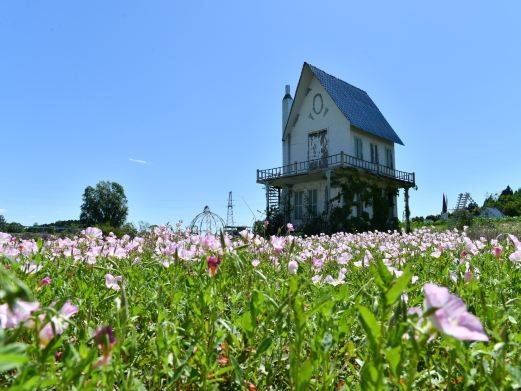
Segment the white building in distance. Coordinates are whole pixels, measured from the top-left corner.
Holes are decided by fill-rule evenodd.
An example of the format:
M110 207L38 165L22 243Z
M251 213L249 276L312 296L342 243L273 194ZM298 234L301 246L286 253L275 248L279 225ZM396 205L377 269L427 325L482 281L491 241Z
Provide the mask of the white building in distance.
M293 100L288 85L282 102L282 166L257 171L257 182L264 185L266 190L266 214L283 213L286 221L298 226L317 216L328 217L335 208L346 204L345 193L355 178L373 189L377 186L386 197L389 218L398 218L396 197L398 189L403 188L405 192L407 230L409 226L408 188L415 187L415 174L395 169L395 144L404 144L366 92L343 81L305 62ZM374 217L373 202L358 191L354 198L354 206L349 204L349 216L363 216L370 219Z

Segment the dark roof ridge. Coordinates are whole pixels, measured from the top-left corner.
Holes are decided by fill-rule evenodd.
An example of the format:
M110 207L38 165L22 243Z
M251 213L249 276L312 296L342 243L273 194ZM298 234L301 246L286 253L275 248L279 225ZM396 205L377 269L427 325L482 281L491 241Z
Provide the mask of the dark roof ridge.
M402 141L390 125L367 92L340 79L304 61L304 68L308 68L309 70L320 83L330 96L336 105L351 124L360 129L373 135L399 144L404 145Z
M337 80L354 88L359 90L367 95L369 94L364 90L350 83L346 82L346 81L335 76L325 71L320 68L313 65L309 63L305 62L307 65L320 71Z

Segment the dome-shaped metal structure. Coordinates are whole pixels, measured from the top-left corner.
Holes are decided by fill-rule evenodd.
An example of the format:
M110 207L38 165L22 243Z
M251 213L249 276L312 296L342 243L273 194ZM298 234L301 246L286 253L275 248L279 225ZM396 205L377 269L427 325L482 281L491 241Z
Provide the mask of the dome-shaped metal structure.
M205 206L202 212L197 215L192 221L190 227L192 233L197 234L207 234L209 233L214 234L218 233L222 230L224 230L225 224L224 220L218 215L210 211L210 207Z

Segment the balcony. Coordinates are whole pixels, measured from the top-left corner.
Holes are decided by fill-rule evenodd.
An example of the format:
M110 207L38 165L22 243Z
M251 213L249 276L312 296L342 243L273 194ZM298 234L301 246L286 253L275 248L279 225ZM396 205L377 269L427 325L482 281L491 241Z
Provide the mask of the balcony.
M411 173L397 170L380 164L369 162L341 152L338 154L319 159L297 162L284 166L261 170L257 170L257 183L266 184L270 184L276 180L320 172L330 169L343 168L353 168L361 170L368 173L398 181L404 187L415 187L415 172Z

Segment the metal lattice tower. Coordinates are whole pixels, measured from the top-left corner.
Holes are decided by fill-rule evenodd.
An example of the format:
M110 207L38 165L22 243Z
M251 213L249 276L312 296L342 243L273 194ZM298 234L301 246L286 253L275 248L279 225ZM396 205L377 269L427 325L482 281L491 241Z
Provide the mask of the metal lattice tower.
M461 210L465 209L468 205L468 204L476 202L472 199L472 198L468 192L464 193L459 193L458 197L454 211Z
M227 212L226 225L227 227L231 227L235 226L234 220L233 207L233 202L232 193L230 190L228 198Z

